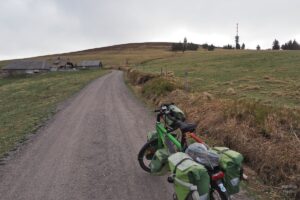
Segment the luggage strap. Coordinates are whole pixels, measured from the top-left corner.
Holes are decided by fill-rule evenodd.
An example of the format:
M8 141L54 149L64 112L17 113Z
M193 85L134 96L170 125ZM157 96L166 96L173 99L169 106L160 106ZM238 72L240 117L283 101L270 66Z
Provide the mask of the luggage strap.
M228 148L225 149L220 151L217 150L219 154L221 154L226 153L224 152L231 150Z
M217 154L223 154L227 151L232 150L228 148L226 148L226 149L218 151L219 150L215 150L219 153ZM226 154L226 156L227 156L232 159L233 159L232 156Z
M175 165L175 167L173 171L174 176L176 176L177 167L185 161L188 160L193 160L190 158L185 158L183 159Z

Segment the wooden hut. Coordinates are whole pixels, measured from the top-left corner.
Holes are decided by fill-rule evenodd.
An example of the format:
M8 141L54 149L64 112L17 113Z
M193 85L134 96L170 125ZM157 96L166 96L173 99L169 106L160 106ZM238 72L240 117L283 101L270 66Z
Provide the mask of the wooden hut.
M17 61L13 61L3 68L2 70L6 73L10 75L13 74L32 74L37 73L46 72L50 71L51 65L50 65L45 61L24 60L15 60Z
M102 68L102 64L100 60L84 60L86 61L82 61L79 65L80 68L87 69L97 69Z

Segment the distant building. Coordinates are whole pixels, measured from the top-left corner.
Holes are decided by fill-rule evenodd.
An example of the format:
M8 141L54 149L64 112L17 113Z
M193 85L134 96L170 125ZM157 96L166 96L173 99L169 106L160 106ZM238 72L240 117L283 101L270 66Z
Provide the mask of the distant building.
M42 61L24 60L15 60L17 61L13 61L3 68L2 69L4 72L10 75L13 74L32 74L37 73L46 72L50 71L51 67L46 61Z
M52 64L51 71L63 71L73 69L75 67L73 63L67 58L67 59L59 57L57 57L53 62L52 60Z
M82 61L79 65L80 68L87 69L97 69L102 68L102 64L100 60L85 60L87 61Z

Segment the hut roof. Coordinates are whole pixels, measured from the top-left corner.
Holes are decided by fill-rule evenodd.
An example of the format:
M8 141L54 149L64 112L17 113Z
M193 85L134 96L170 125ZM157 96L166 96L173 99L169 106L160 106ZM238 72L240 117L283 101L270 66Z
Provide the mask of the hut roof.
M54 65L58 65L63 66L67 64L68 63L70 63L70 59L68 58L64 58L58 57L52 61L53 66Z
M84 60L86 61L82 61L80 64L80 66L100 66L100 62L101 64L100 60Z
M41 61L23 60L18 60L10 63L2 69L7 70L50 70L51 66L45 61Z

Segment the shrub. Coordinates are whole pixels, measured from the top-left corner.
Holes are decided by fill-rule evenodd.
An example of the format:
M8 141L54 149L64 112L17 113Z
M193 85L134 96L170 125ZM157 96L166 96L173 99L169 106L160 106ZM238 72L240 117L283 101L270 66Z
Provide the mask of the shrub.
M145 96L149 98L155 96L155 97L164 95L170 92L171 92L176 89L176 88L175 84L163 78L162 78L158 77L160 78L156 78L149 81L145 84L142 90L142 92Z
M229 45L225 45L224 44L223 49L234 49L232 45L228 44Z
M199 45L192 43L186 43L186 44L179 42L181 43L173 43L171 49L173 51L183 51L187 50L194 51L198 50L199 46Z
M202 45L203 50L204 49L208 49L209 45L206 43Z
M208 46L208 51L214 51L215 47L212 43L211 45Z

